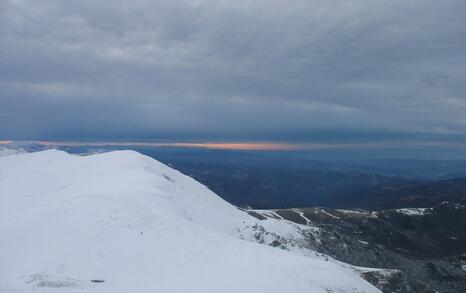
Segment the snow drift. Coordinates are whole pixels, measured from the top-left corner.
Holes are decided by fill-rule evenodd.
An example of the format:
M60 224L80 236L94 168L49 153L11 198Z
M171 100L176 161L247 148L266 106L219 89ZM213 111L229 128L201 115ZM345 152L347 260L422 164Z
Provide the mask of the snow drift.
M151 158L132 151L121 151L85 156L78 156L55 150L50 150L29 154L11 154L0 158L0 292L190 292L380 292L351 269L322 255L309 253L299 247L299 233L290 225L283 225L283 221L266 220L262 222L224 201L197 181ZM259 241L266 244L270 235L286 235L291 241L280 249L257 243L257 226L274 233L266 233Z

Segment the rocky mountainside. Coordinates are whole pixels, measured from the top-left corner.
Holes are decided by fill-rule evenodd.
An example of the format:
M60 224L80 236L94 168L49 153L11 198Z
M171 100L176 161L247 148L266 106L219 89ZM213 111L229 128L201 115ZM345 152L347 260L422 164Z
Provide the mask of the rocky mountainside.
M388 275L386 271L378 272L369 272L365 274L366 278L385 292L466 292L466 207L460 204L444 202L432 208L411 208L375 211L369 211L357 209L347 210L324 208L287 209L279 210L249 210L250 214L260 219L272 218L284 221L312 227L316 232L307 234L308 245L317 251L324 253L342 261L358 266L363 266L394 269Z

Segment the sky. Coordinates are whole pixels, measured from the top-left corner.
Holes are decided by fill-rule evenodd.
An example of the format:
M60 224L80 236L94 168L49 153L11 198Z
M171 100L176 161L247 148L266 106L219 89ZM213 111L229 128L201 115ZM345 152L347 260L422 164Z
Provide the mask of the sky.
M378 147L380 143L403 144L466 146L466 0L358 1L311 0L197 1L170 1L120 0L104 1L0 0L0 140L94 141L261 142L344 145L356 143Z

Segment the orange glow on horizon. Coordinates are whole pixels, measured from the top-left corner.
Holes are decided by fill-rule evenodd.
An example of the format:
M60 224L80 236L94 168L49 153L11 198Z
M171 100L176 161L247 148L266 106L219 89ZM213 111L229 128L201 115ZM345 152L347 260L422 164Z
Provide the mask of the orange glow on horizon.
M175 143L174 146L185 147L201 148L216 149L243 150L266 150L270 151L285 150L294 150L298 149L298 145L279 143Z
M284 143L251 143L247 142L241 143L195 143L173 142L164 143L140 142L89 142L67 141L37 141L37 143L50 147L65 146L129 146L152 147L173 147L196 148L216 149L233 150L254 150L269 151L292 150L300 149L299 145Z
M321 143L317 142L311 143L292 143L258 142L130 142L96 142L74 141L28 141L28 142L40 144L50 148L59 147L75 147L84 146L103 147L107 146L122 147L168 147L191 148L208 149L227 150L250 151L307 151L330 150L357 149L397 148L436 147L445 147L466 148L466 143L443 142L423 141L392 141L340 143ZM12 143L14 141L0 140L0 145Z

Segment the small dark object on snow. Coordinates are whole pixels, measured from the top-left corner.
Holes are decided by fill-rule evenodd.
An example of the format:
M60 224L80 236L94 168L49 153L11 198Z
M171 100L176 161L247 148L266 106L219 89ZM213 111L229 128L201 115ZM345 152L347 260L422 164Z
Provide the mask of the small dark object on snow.
M91 280L91 282L96 283L102 283L106 281L104 280L98 279L95 279Z

